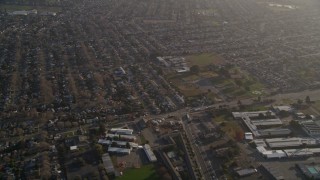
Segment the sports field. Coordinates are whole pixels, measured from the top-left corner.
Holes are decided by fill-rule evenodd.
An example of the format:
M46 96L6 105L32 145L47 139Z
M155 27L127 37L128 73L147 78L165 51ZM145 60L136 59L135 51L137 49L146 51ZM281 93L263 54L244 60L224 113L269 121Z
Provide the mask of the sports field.
M156 172L154 166L155 165L149 164L151 165L147 165L140 167L142 168L133 168L125 171L123 175L123 176L118 177L117 180L159 180L160 178Z

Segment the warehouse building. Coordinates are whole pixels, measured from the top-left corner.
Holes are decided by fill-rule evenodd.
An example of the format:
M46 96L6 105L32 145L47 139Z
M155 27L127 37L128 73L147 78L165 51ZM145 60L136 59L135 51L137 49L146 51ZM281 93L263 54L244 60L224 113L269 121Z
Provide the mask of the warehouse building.
M282 137L291 135L292 131L290 129L284 128L274 128L270 129L266 129L260 130L259 129L260 137Z
M289 158L292 157L301 157L312 156L314 154L313 151L313 150L305 148L301 149L290 149L284 150L284 151ZM314 151L319 151L318 147L317 150L315 149L316 150Z
M106 153L102 155L102 159L104 167L107 173L107 174L111 175L109 174L114 174L115 172L115 170L111 159L108 153Z
M131 149L124 148L114 147L110 147L109 145L108 150L108 152L111 153L127 154L130 154L131 153Z
M259 146L256 148L261 155L266 158L269 159L280 158L278 159L282 158L286 158L287 157L285 152L282 150L266 150L265 147L261 146Z
M117 138L122 140L135 141L136 139L137 138L133 135L126 135L112 134L106 134L105 138L106 137L113 138Z
M232 113L235 119L238 120L242 120L245 125L252 133L254 137L280 137L287 136L291 134L291 130L290 130L286 128L282 128L280 127L284 124L283 123L280 119L276 117L274 113L270 111L257 111L253 112L234 112Z
M320 128L319 124L318 124L313 120L308 120L300 122L300 124L305 132L311 136L316 136L320 135Z
M295 137L297 138L277 138L265 139L266 144L272 149L281 148L297 147L306 146L313 146L318 145L318 143L316 139L310 138L301 138Z

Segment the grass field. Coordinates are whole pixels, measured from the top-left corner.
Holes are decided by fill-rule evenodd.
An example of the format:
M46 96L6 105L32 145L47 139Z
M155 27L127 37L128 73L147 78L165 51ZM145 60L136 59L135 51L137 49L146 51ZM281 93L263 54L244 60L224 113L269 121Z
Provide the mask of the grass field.
M146 138L141 134L140 133L140 138L141 144L146 144L147 142Z
M214 93L211 92L206 94L207 98L211 99L214 103L218 98L219 100L219 97Z
M205 53L201 54L188 56L186 57L186 61L190 67L194 65L199 65L197 66L203 67L211 64L220 65L225 63L224 59L220 56L212 53Z
M277 104L275 105L284 105L282 104L289 105L295 103L296 101L291 99L285 98L287 99L282 99L278 100Z
M165 76L170 82L173 85L186 97L192 97L201 95L205 94L211 96L207 98L209 98L214 101L217 98L216 94L208 93L208 89L213 88L211 87L218 89L222 93L231 97L246 98L255 97L259 96L264 95L264 86L258 81L249 74L238 67L230 66L226 66L220 69L216 67L212 69L205 68L209 65L222 65L226 63L223 58L213 53L204 53L202 54L192 55L186 57L186 61L189 66L198 65L200 68L200 72L197 74L188 73L182 74L175 74L175 73ZM223 70L230 74L226 76L223 72Z
M206 72L200 72L199 75L200 76L203 78L212 78L220 76L218 74L213 72L208 71Z
M123 176L118 177L116 180L160 180L160 178L156 172L154 166L154 165L150 164L152 165L147 165L140 167L142 168L134 169L130 169L125 171L123 175Z
M232 120L232 118L228 117L225 115L219 115L221 116L217 116L213 118L214 123L218 123L218 124L223 122Z
M177 86L180 91L184 96L188 97L197 96L202 94L205 92L202 89L198 88L193 85L184 85L182 84Z
M196 75L189 75L191 76L181 77L177 76L170 79L171 84L178 88L179 90L184 96L189 97L196 96L200 95L204 93L204 91L197 87L195 84L191 83L191 82L196 80L200 78ZM182 79L183 81L180 80Z

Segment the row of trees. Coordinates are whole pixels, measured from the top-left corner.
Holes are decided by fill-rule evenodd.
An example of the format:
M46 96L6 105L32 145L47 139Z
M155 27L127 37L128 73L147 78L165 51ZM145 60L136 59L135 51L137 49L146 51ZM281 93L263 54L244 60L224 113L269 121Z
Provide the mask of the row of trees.
M49 6L54 5L60 5L60 1L58 0L0 0L0 3L7 4L11 4L28 5L51 5Z

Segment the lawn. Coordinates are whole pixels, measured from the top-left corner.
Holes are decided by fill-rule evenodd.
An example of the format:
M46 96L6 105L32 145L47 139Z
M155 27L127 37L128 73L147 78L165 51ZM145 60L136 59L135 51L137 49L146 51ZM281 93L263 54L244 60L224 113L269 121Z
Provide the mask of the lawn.
M141 144L146 144L147 142L146 138L141 134L140 135L140 140Z
M200 74L199 75L203 78L212 78L220 76L218 74L213 72L208 71L206 72L200 72Z
M74 131L67 131L69 132L60 133L63 135L67 137L71 137L74 136Z
M199 65L197 66L203 67L211 64L220 65L225 63L223 58L220 56L213 53L202 53L204 54L200 54L188 56L186 57L186 61L190 67L194 65Z
M182 80L187 81L189 82L198 80L199 78L199 76L197 75L188 75L190 76L183 77ZM179 79L180 81L180 78Z
M156 172L154 166L155 165L149 164L151 165L146 165L141 167L141 168L136 169L134 168L126 170L123 174L124 175L119 177L115 180L159 180L160 178Z
M171 84L178 88L181 93L186 97L189 97L196 96L200 95L204 93L204 91L199 88L194 84L190 83L182 82L181 79L177 78L173 78L175 79L170 79Z
M210 100L215 101L220 98L215 94L216 93L211 92L206 94L207 98L212 99Z
M218 124L224 122L232 120L232 118L228 117L225 116L227 115L219 115L221 116L217 116L213 118L213 122Z
M190 86L184 85L179 85L177 86L182 94L186 97L191 97L200 95L204 93L204 91L199 88L198 88L193 85L188 85Z

